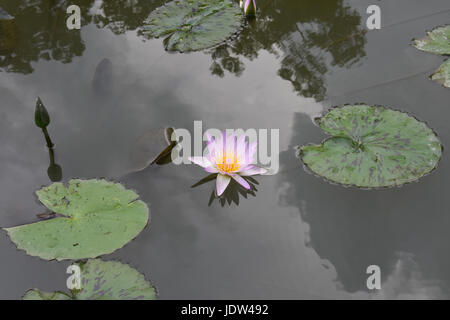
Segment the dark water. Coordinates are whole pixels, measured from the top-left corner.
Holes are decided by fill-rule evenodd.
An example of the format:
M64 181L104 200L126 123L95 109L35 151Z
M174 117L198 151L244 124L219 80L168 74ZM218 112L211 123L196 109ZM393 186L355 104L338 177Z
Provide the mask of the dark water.
M233 298L448 298L450 281L450 196L450 164L445 152L438 169L416 183L390 190L366 191L330 185L304 171L295 156L294 146L320 141L324 136L310 119L330 106L359 102L384 105L409 112L426 122L438 133L445 147L449 141L450 91L429 80L427 76L439 66L444 58L418 51L410 45L412 37L423 37L425 31L450 22L450 2L446 0L415 0L375 1L382 9L382 30L369 32L365 25L367 8L373 1L260 0L261 12L256 22L247 26L239 38L215 49L189 54L170 54L164 51L161 40L146 40L136 31L149 13L165 1L76 1L83 11L82 31L68 31L65 27L67 1L0 0L0 7L16 18L17 36L0 54L0 227L8 227L31 222L46 209L37 202L34 191L51 183L47 175L49 159L43 136L33 123L34 102L39 94L53 118L48 130L55 144L56 162L62 167L64 179L107 177L136 190L151 209L151 223L134 242L104 259L118 259L134 266L155 283L162 299ZM194 165L153 166L130 175L129 153L135 141L150 129L168 126L192 129L194 120L202 120L204 128L280 128L281 171L276 175L260 177L257 196L239 199L239 205L207 204L214 184L205 184L193 190L189 187L206 174ZM48 291L65 289L67 262L46 262L17 250L5 234L1 232L0 299L18 299L27 289L35 287ZM366 286L366 267L372 264L380 265L382 272L382 291L369 291Z

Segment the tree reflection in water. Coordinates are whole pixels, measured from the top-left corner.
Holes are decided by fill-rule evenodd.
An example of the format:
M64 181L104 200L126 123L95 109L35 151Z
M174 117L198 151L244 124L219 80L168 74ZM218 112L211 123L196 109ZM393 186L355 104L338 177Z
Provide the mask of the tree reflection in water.
M205 52L211 56L212 62L210 70L213 75L224 77L227 72L240 77L246 68L243 58L250 60L256 59L262 49L278 57L281 65L277 72L280 77L292 83L293 88L300 95L318 100L324 99L326 93L325 76L331 66L348 68L365 56L365 32L358 12L345 4L343 0L329 0L325 6L322 2L309 0L261 0L260 11L256 19L249 21L239 36L227 43ZM65 26L68 0L5 0L1 7L15 18L19 43L14 49L4 53L0 52L0 70L27 74L33 71L31 63L42 59L70 63L74 57L83 55L85 48L80 31L68 30ZM76 3L81 9L83 26L93 22L98 28L107 28L117 35L130 31L139 30L143 22L152 11L166 2L161 0L97 1L93 0L81 0Z

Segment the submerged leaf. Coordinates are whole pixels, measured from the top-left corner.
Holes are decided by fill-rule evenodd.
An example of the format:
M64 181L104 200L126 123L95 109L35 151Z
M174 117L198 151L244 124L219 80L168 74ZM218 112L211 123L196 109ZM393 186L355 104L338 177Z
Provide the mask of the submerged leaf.
M427 33L427 37L423 38L424 39L415 40L415 47L420 50L437 54L448 55L450 54L450 25L445 26L436 28L430 32Z
M173 128L156 128L150 130L140 137L133 146L130 156L132 171L140 171L155 163L160 164L166 160L170 163L171 157L171 152L177 143L171 140L176 140Z
M435 133L424 123L405 113L378 106L355 105L335 108L331 109L327 114L317 120L318 125L331 136L319 145L308 145L301 148L299 156L305 165L313 172L331 181L346 185L369 188L396 186L416 180L433 170L437 165L442 153L442 147Z
M143 29L144 33L152 37L166 37L164 41L166 50L185 52L205 49L218 44L226 40L241 28L243 21L243 16L240 8L234 1L228 0L174 0L158 8L151 13L146 21Z
M74 290L71 297L65 293L61 292L48 293L42 292L36 289L30 290L23 297L24 300L117 300L152 300L156 299L156 291L150 282L146 280L145 276L129 266L116 261L103 261L99 259L95 259L79 264L81 277L80 282L81 286L81 290Z
M149 210L145 203L137 200L138 196L134 191L126 190L122 185L102 180L71 180L67 187L61 183L55 183L36 192L40 201L53 212L64 216L48 220L6 229L9 236L19 249L24 249L30 256L37 256L46 260L82 259L91 258L110 253L122 247L137 236L141 232L148 222Z
M436 81L440 83L444 86L450 88L450 59L449 59L444 62L436 72L431 77L431 79Z

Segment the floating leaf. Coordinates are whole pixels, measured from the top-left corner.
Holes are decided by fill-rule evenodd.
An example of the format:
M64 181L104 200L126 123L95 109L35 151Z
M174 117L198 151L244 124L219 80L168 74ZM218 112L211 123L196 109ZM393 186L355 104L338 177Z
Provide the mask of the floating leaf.
M143 29L144 33L152 37L157 37L166 36L164 42L166 50L185 52L199 50L208 48L218 44L226 40L241 28L243 21L243 15L240 8L234 1L228 0L174 0L156 9L151 13L146 21Z
M122 185L102 180L71 180L67 187L61 183L55 183L36 192L39 199L45 206L53 212L64 216L48 220L21 226L5 229L13 242L21 249L25 250L30 256L37 256L46 260L57 259L55 260L93 258L103 254L111 253L117 249L122 247L138 235L146 225L148 221L148 206L143 202L137 200L138 196L135 192L125 189Z
M146 280L144 275L128 265L115 261L110 261L106 262L98 259L89 260L85 263L80 263L81 289L72 291L72 297L62 292L49 293L45 293L35 289L28 291L23 298L25 300L67 300L71 299L76 300L152 300L156 299L156 291L150 282Z
M40 291L37 289L32 289L28 291L27 291L23 297L21 298L24 300L73 300L70 296L63 292L55 292L49 293Z
M415 40L415 47L420 50L437 54L448 55L450 54L450 25L445 26L436 28L430 32L427 33L427 37L423 38L424 39Z
M437 71L437 72L432 75L431 79L436 81L440 83L444 86L450 88L450 58L443 63Z
M367 188L386 187L399 185L416 180L433 170L437 165L442 153L442 147L435 133L424 123L405 113L378 106L355 105L335 108L331 109L327 114L317 120L318 125L331 136L319 145L308 145L301 148L299 156L305 165L313 172L331 181L346 185L350 185Z

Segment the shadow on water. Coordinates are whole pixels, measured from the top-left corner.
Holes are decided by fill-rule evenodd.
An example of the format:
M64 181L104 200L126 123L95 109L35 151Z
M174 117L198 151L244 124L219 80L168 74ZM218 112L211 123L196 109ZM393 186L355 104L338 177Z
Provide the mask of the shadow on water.
M260 184L255 178L248 176L250 177L242 177L247 181L250 186L250 189L246 189L240 185L234 180L232 178L230 183L222 195L218 196L215 190L212 191L209 199L208 206L210 206L216 201L223 207L234 204L239 207L241 197L247 199L249 196L256 197L256 193L258 190L255 186ZM211 174L203 178L190 187L194 188L212 181L216 182L217 174Z

